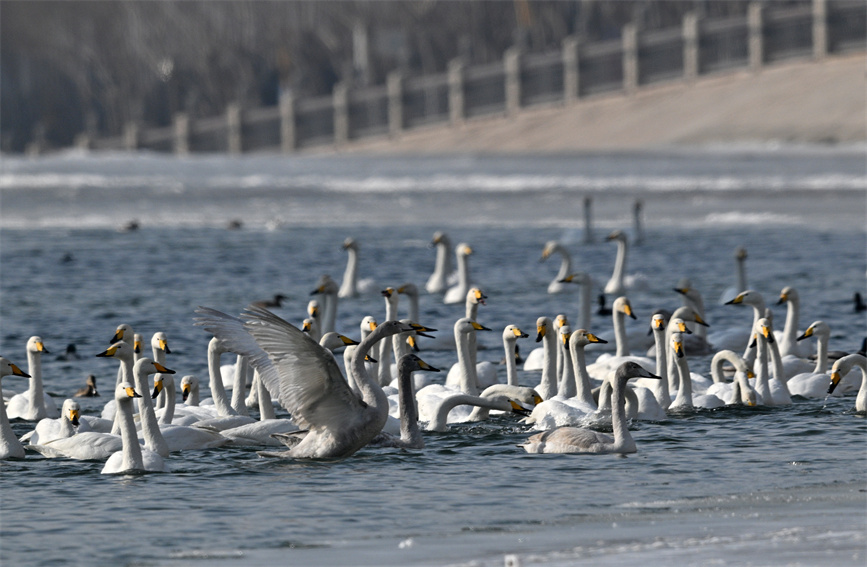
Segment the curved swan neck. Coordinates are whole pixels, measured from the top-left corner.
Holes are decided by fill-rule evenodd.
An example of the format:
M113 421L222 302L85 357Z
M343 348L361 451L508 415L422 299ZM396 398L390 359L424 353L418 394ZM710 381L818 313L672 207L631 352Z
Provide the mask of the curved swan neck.
M571 264L571 258L567 250L562 246L558 244L555 249L561 256L561 264L555 281L560 281L566 278L572 273Z
M347 250L348 255L346 268L345 269L343 279L339 293L339 297L351 297L357 294L357 287L358 254L354 247L348 247Z
M429 423L427 429L431 431L447 431L447 418L450 411L457 406L462 405L471 405L477 407L488 409L495 409L503 411L511 411L510 403L501 399L493 399L467 394L460 394L443 399L438 407L433 419Z
M436 246L436 254L435 273L439 276L446 278L452 272L451 249L452 247L450 241L442 237Z
M475 365L473 364L470 349L469 338L472 333L462 332L456 324L454 332L457 349L457 355L460 373L460 383L461 391L466 394L476 396L478 395L477 379Z
M209 386L214 404L220 416L236 415L235 411L228 402L222 378L220 366L220 361L221 353L215 347L209 347L208 354L209 378Z
M390 335L384 325L379 326L364 339L355 349L352 355L350 367L352 375L363 401L378 411L384 411L383 424L387 418L388 406L388 399L379 384L373 381L366 369L364 360L371 348L382 339ZM380 359L379 364L384 364Z
M169 424L172 422L174 415L176 403L176 396L174 380L171 374L162 374L161 377L163 384L163 391L165 394L165 404L163 411L158 423Z
M611 293L619 293L623 288L623 284L626 267L627 245L626 241L622 239L616 240L617 245L617 249L614 269L610 279L608 287L613 285L617 291L611 291Z
M819 334L817 337L817 358L814 373L821 374L827 373L828 367L828 347L829 337L824 334Z

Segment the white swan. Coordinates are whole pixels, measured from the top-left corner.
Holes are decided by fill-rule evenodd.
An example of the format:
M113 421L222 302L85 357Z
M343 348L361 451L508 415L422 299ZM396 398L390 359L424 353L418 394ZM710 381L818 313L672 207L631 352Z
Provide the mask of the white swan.
M592 378L603 382L624 362L628 360L645 365L653 365L654 361L644 357L630 355L629 342L625 322L626 315L634 320L637 319L629 301L624 295L616 299L612 305L612 316L614 331L614 340L616 349L614 354L604 353L597 358L595 362L587 367L588 372Z
M0 386L0 460L11 459L23 459L25 455L24 447L15 435L12 429L7 416L6 406L2 401L2 386ZM2 382L2 378L6 376L17 376L27 378L31 376L23 371L16 365L4 358L0 356L0 382Z
M692 379L683 346L682 336L680 332L673 332L671 336L671 347L676 354L675 363L679 377L679 388L674 399L667 411L677 411L690 410L696 407L708 409L712 409L724 406L724 402L716 396L703 394L693 395Z
M567 290L566 279L571 273L571 258L569 253L563 245L556 241L551 240L547 242L542 252L540 262L543 262L556 253L561 256L561 262L559 270L557 274L549 284L547 290L548 294L554 294L561 293Z
M152 451L141 448L136 432L133 416L132 399L142 397L135 390L131 383L125 382L116 387L115 396L121 428L122 450L114 453L107 460L101 472L103 474L121 474L137 472L169 472L162 456Z
M474 359L470 338L477 331L490 331L490 329L464 316L455 322L453 329L458 361L451 369L446 379L446 385L458 388L461 392L471 395L477 395L480 390L476 365Z
M320 294L323 298L323 311L320 331L322 334L336 330L336 322L338 303L338 296L339 288L337 283L328 275L324 274L318 282L311 295Z
M556 362L556 334L553 332L551 319L543 316L537 319L536 323L537 329L536 342L542 342L543 346L543 350L542 373L540 381L536 389L541 397L546 400L555 396L557 387ZM527 363L525 362L525 372L527 369Z
M518 386L518 380L515 356L517 344L517 339L522 338L528 338L529 335L515 325L510 324L505 327L502 335L504 347L505 355L504 359L506 367L507 385Z
M456 246L455 250L456 260L458 268L458 283L446 291L444 298L444 304L455 304L464 301L472 283L469 268L468 258L473 252L472 248L466 243L461 243Z
M777 305L787 304L787 315L783 331L778 341L779 350L782 357L790 356L801 357L802 355L800 345L797 340L798 332L800 307L799 303L799 295L796 289L790 286L788 286L782 289Z
M634 383L652 391L657 404L663 411L667 410L671 403L672 399L670 395L670 374L668 361L670 349L665 346L670 343L670 339L665 316L660 313L655 313L651 319L651 329L654 338L655 364L653 371L664 379L658 380L644 381L640 379ZM644 398L639 394L639 400L640 408Z
M376 287L372 279L366 278L360 280L358 276L358 256L359 244L353 237L347 237L342 246L347 252L348 256L343 278L342 283L338 292L338 297L342 299L356 297L360 294L365 294L372 293Z
M12 396L6 406L7 415L9 419L22 419L28 421L37 421L47 417L56 418L60 415L55 402L48 394L44 392L42 376L42 354L50 352L45 348L40 336L32 336L27 340L26 349L28 364L29 386L26 392Z
M627 381L631 378L658 378L636 363L629 361L622 364L616 371L614 376L612 401L613 405L612 417L613 437L588 429L573 427L561 427L534 435L521 445L528 453L583 453L592 454L615 453L636 453L637 447L627 427L625 404L625 390Z
M735 250L734 256L735 260L736 284L725 289L721 295L719 301L720 304L727 304L739 294L748 289L745 265L747 257L747 252L745 248L739 246Z
M766 304L762 294L754 290L747 290L740 293L734 298L726 303L726 305L747 305L753 308L753 321L747 333L746 327L738 327L720 332L711 333L708 338L709 342L719 349L744 350L743 357L751 367L755 357L755 352L749 347L753 331L756 327L759 319L766 316Z
M692 284L691 280L687 278L682 278L674 289L674 291L682 295L684 306L690 308L695 315L702 321L706 318L706 314L704 305L702 295ZM703 341L707 344L707 324L701 324L692 329L694 336L693 340L699 339ZM690 352L696 352L694 349Z
M759 403L768 406L790 405L792 401L785 380L778 378L771 379L769 361L773 356L772 349L775 345L775 340L770 322L767 318L761 318L758 322L755 331L756 342L755 381L755 387ZM779 352L776 352L775 363L779 364ZM780 375L779 365L774 374Z
M604 287L604 293L611 295L621 295L629 289L644 289L647 285L646 278L639 275L626 275L626 267L628 248L628 240L626 234L620 230L615 230L606 237L606 241L615 241L617 245L617 250L614 269L611 277Z
M580 285L579 303L578 312L578 324L579 328L589 329L591 325L594 284L592 277L586 273L580 272L575 272L568 275L560 281L564 283L572 283ZM604 302L604 294L601 297Z
M832 366L829 386L828 391L828 395L833 394L835 390L845 376L856 366L861 370L861 378L854 409L858 412L867 412L867 358L860 354L851 354L837 360Z
M284 442L292 445L289 450L279 453L259 453L263 455L296 458L339 458L351 455L366 445L380 432L388 417L388 400L381 387L370 378L364 366L364 359L373 344L386 337L415 329L398 321L387 321L381 324L356 347L350 369L361 391L362 399L353 394L330 352L314 342L303 332L266 310L249 306L240 320L209 309L199 308L197 322L229 344L231 348L249 357L251 363L259 372L269 391L278 393L278 400L291 415L296 424L307 431L304 435L290 435Z
M171 354L166 333L158 331L151 337L151 345L153 360L166 367L166 355ZM157 410L164 407L166 403L166 392L161 392L159 396L155 399L154 405Z
M451 242L448 237L444 232L438 231L434 233L431 245L436 248L436 258L434 271L428 279L426 283L425 288L429 293L434 294L445 292L449 283L449 279L452 275L451 254L452 248Z
M721 350L716 353L711 361L711 376L714 383L707 389L706 394L715 396L725 401L727 405L742 405L753 406L757 405L757 399L755 391L749 383L748 378L755 378L755 375L740 355L731 350ZM727 382L724 376L723 366L727 362L734 366L735 373L731 383Z
M76 433L76 429L79 425L80 409L80 405L75 401L71 399L65 399L62 405L60 417L55 419L49 418L44 418L37 423L35 429L27 433L20 438L21 442L26 441L31 444L43 444L56 439L70 437Z
M790 378L787 383L791 394L809 398L824 398L827 393L827 386L831 377L827 374L828 368L828 346L830 334L830 327L823 321L816 321L810 325L804 333L798 337L798 341L815 336L817 341L817 352L816 365L812 371L798 374Z
M402 295L404 295L408 298L407 317L410 321L417 322L419 321L419 295L417 286L411 282L407 282L397 288L397 292Z

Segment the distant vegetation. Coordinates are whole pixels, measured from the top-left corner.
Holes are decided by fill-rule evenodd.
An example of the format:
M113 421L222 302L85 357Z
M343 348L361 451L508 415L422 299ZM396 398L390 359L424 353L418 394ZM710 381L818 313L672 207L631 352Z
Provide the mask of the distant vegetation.
M307 1L53 1L3 0L0 4L0 139L3 152L22 151L30 140L40 139L49 146L69 146L76 134L84 131L119 134L131 119L151 125L169 124L175 112L186 111L198 117L218 114L232 101L247 106L275 104L283 88L300 95L327 94L339 80L362 84L382 84L388 73L399 68L409 74L439 73L457 56L472 64L499 60L506 49L516 44L531 52L556 48L566 36L575 35L592 40L618 37L624 23L634 22L644 29L677 26L687 11L710 17L745 14L747 2L722 0L690 1L455 1L433 0L337 2Z

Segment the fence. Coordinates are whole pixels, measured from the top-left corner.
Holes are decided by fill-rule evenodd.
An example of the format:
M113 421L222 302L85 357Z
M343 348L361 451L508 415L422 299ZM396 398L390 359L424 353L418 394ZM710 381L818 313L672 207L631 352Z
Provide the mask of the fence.
M184 154L191 152L221 152L236 153L275 148L287 153L315 146L346 144L353 140L373 136L399 135L401 131L439 123L456 124L473 117L514 114L522 108L545 104L570 103L582 97L619 91L630 93L644 85L673 81L692 81L701 76L742 67L758 72L764 64L799 58L821 59L831 54L864 49L867 38L867 9L861 0L815 0L799 5L750 4L746 17L702 20L691 13L685 16L681 27L644 32L629 24L622 29L620 40L583 44L574 38L567 38L558 52L522 53L516 49L507 50L501 62L469 67L457 60L451 62L446 73L413 77L392 73L385 84L358 90L339 83L331 95L296 99L289 95L282 96L278 106L246 109L231 104L222 116L194 119L184 113L176 116L172 126L149 129L130 123L121 137L78 136L77 144L94 149L146 149Z

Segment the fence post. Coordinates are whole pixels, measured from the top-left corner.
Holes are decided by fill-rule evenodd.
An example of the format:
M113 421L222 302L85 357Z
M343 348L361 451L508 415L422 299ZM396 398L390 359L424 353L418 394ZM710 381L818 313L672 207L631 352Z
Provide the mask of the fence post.
M227 147L228 153L235 155L242 153L243 149L242 132L242 119L241 108L238 103L229 103L226 108Z
M813 55L814 59L819 60L823 59L827 56L828 52L827 13L827 0L813 0L812 4L813 10Z
M521 55L519 47L511 47L504 53L505 91L505 98L506 114L511 116L519 112L521 105Z
M449 108L450 124L455 125L462 123L465 118L464 75L464 62L459 58L450 61L448 65L448 76Z
M334 131L334 143L338 146L349 142L349 91L346 83L341 82L335 85L333 93Z
M190 122L189 115L185 113L177 113L174 117L174 141L173 145L175 154L180 155L188 155L190 151Z
M134 121L128 121L124 127L123 140L123 149L130 151L137 150L140 146L140 128L138 122Z
M632 94L637 90L639 81L638 40L638 32L635 24L626 24L622 29L622 42L623 56L622 60L623 74L623 83L624 89L628 94Z
M290 92L282 92L279 99L281 151L284 153L293 153L298 147L297 143L295 121L295 102L294 95Z
M389 132L391 136L399 136L404 127L403 96L403 75L399 72L395 71L388 74L387 79L388 118Z
M749 42L749 66L751 71L756 72L760 71L764 61L763 24L763 16L761 4L754 2L748 5L748 19L747 19Z
M563 40L562 47L563 76L564 88L564 103L568 105L572 103L578 99L580 95L580 78L579 63L578 40L574 37L568 37Z
M683 45L684 79L688 82L693 82L697 77L699 73L699 34L698 17L695 12L691 12L684 15L683 22Z

